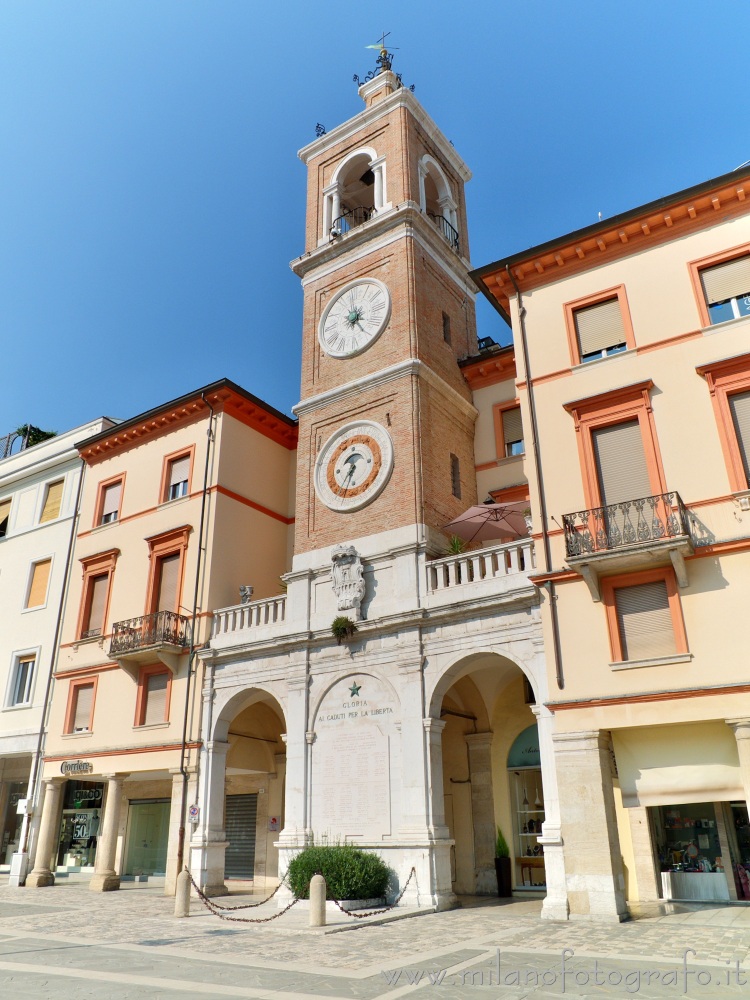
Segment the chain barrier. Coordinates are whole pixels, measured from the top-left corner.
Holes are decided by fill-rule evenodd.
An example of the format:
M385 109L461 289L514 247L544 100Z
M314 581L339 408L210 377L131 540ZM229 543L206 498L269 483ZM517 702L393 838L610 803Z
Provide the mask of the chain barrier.
M212 914L226 921L259 924L273 921L284 914L300 901L295 896L288 905L271 916L264 918L246 918L229 916L227 911L244 910L262 905L270 900L285 883L283 879L267 898L259 902L233 907L222 907L215 903L201 891L186 866L186 868L190 881L199 898Z
M408 878L399 895L392 904L375 910L362 913L362 912L347 911L338 900L331 900L340 911L353 918L358 919L362 919L367 917L383 915L398 906L399 902L403 897L413 877L416 877L416 869L412 867Z
M185 870L198 897L212 914L226 921L259 924L273 921L286 913L301 900L295 896L288 905L271 916L264 918L246 918L229 916L227 913L257 907L269 901L286 883L286 879L282 879L270 895L262 901L233 907L223 907L215 903L205 895L196 883L186 865ZM356 919L362 919L373 916L380 916L397 907L404 895L412 879L416 877L416 871L413 866L409 875L399 895L392 904L365 913L346 910L337 899L330 900L343 914Z

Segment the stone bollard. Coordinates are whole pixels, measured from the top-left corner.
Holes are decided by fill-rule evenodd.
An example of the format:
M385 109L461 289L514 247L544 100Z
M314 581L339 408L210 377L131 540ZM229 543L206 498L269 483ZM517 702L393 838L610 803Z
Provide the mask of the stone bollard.
M310 906L309 915L309 927L320 927L326 925L326 899L327 889L324 876L317 874L312 877L310 884L309 897Z
M174 917L190 917L190 902L191 884L189 872L184 868L178 875L176 881Z

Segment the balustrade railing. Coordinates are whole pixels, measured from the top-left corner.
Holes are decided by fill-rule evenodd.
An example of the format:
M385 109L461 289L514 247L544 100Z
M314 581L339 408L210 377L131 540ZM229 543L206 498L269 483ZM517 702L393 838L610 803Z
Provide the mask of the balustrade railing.
M375 213L374 208L358 207L346 210L333 221L332 232L342 235L370 220Z
M429 592L443 591L456 586L462 586L496 578L531 572L534 567L534 548L531 538L431 560L427 565L427 587Z
M214 613L213 622L212 637L245 629L282 623L285 619L286 611L286 595L280 595L272 598L259 600L219 610Z
M604 552L626 546L642 543L656 542L690 534L688 514L679 494L675 492L622 502L598 508L563 515L563 524L567 557L575 557Z
M173 612L162 611L120 622L114 624L109 653L110 656L137 651L151 646L166 645L185 648L190 645L190 622L188 618Z
M445 217L439 214L435 214L428 212L427 214L452 248L457 251L459 250L459 233Z

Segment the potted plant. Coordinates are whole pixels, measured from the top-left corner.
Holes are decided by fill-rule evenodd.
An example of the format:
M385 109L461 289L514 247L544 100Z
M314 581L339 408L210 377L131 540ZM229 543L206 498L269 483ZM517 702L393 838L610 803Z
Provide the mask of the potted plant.
M454 534L450 536L448 547L448 555L457 555L463 553L467 546L466 540Z
M357 630L356 626L352 620L346 616L338 616L333 621L331 627L331 633L336 639L339 645L345 640L351 639Z
M523 515L529 536L532 532L532 516L530 508L524 508Z
M498 887L498 897L510 897L512 893L511 866L510 851L506 840L499 826L498 825L495 846L495 864Z

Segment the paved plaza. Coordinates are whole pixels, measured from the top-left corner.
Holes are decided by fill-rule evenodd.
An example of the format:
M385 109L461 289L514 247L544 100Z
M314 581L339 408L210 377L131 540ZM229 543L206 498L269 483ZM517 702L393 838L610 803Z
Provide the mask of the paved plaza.
M539 920L539 901L494 902L378 923L333 914L325 932L307 928L308 913L297 907L271 923L247 925L220 920L193 897L191 918L178 920L172 916L173 900L163 896L160 884L125 884L118 893L89 893L86 882L69 879L47 889L14 889L0 885L0 998L79 1000L232 997L283 1000L341 998L345 1000L393 1000L413 994L442 1000L477 995L477 999L572 996L583 997L750 996L750 907L698 905L642 908L629 923L607 926L585 922L553 923ZM239 906L254 901L249 893L238 892L217 901L224 906ZM270 902L254 910L237 911L242 916L270 915L275 910Z

